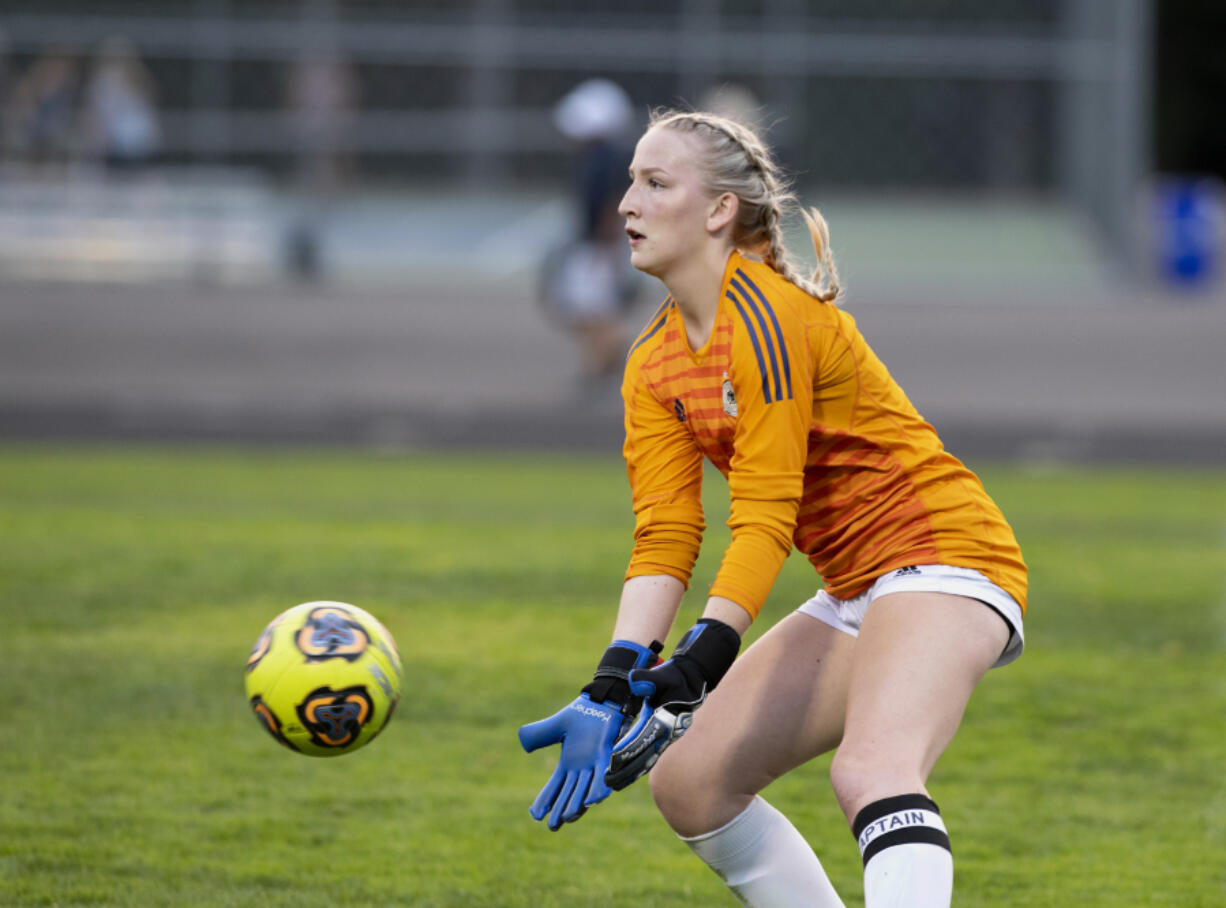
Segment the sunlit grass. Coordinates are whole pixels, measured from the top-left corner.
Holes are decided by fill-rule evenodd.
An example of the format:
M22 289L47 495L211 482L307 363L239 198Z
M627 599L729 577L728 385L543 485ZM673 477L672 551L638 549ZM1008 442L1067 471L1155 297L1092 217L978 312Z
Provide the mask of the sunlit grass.
M527 806L551 769L551 753L522 754L514 729L557 708L586 681L608 637L632 527L623 467L614 459L218 450L0 447L0 602L4 647L0 717L0 905L321 905L520 906L734 904L721 885L666 829L642 784L608 801L556 835L528 819ZM930 780L954 838L959 905L1218 905L1226 902L1226 674L1226 474L1093 469L1027 470L993 466L981 474L1017 530L1032 571L1027 655L980 686L960 735ZM311 598L349 600L377 614L396 636L407 668L407 694L388 731L366 750L341 759L313 760L284 751L262 732L244 704L241 665L260 628L280 609ZM859 854L828 789L826 758L775 784L769 796L808 835L849 905L861 904ZM793 557L751 637L812 593L816 579L803 559ZM696 592L712 577L725 536L719 484L711 482L707 549L697 571ZM696 617L702 597L692 595L680 621Z

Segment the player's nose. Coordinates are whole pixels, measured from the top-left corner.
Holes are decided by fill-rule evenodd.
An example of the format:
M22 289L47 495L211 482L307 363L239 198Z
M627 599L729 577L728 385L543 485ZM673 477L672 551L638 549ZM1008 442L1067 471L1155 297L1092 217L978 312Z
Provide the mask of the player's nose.
M623 217L630 217L637 214L637 205L634 197L635 193L633 185L631 186L622 197L618 207L618 213Z

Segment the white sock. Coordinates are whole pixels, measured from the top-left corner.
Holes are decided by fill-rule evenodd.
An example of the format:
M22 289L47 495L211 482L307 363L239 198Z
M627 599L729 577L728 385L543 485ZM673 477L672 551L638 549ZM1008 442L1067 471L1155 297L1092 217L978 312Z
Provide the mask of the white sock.
M718 874L745 905L757 908L842 908L843 903L835 891L815 853L785 816L760 797L755 797L749 807L726 825L712 832L692 838L680 837L708 866Z
M953 863L947 832L936 804L924 795L910 794L879 800L863 808L856 817L853 827L865 865L865 908L949 908L952 899Z

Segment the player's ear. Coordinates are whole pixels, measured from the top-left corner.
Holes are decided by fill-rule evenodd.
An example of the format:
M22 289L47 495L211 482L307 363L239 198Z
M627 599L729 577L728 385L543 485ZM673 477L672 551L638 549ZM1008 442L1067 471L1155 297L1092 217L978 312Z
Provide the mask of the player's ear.
M713 200L709 209L706 226L709 232L717 233L734 222L739 208L739 198L733 192L723 192Z

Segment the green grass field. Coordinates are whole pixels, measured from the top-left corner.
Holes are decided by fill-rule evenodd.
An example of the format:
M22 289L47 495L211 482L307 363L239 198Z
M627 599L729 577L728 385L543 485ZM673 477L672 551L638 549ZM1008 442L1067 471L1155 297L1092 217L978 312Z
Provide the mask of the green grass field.
M625 477L617 460L361 453L0 446L0 605L3 614L0 717L0 905L118 905L715 906L735 902L665 826L641 783L555 834L529 819L526 808L551 769L552 753L522 754L515 728L560 708L588 678L608 638L631 529ZM1226 473L994 467L980 472L1017 531L1032 570L1027 655L982 684L958 737L930 780L954 839L959 906L1221 906L1226 891ZM386 733L365 750L337 760L308 759L278 747L250 715L243 693L243 662L260 629L280 609L313 598L348 600L377 614L397 637L407 670L407 694ZM812 842L849 905L861 904L859 855L828 787L828 757L777 783L768 794ZM805 562L790 558L753 636L811 594L816 580ZM695 592L709 581L726 535L719 483L708 483L710 532ZM701 609L701 595L689 597L679 623L683 629Z

